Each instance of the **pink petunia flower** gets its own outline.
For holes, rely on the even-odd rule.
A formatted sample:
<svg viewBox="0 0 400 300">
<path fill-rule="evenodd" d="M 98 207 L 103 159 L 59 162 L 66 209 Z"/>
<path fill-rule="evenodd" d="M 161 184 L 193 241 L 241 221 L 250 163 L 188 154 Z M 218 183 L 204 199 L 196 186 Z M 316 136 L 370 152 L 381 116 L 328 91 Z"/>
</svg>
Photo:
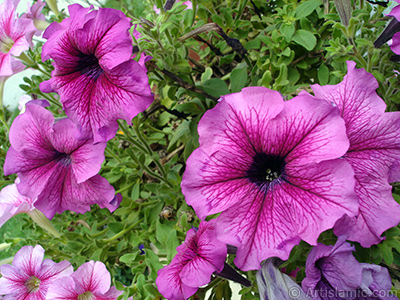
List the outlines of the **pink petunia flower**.
<svg viewBox="0 0 400 300">
<path fill-rule="evenodd" d="M 284 260 L 288 258 L 291 249 L 303 239 L 310 244 L 315 244 L 320 233 L 334 226 L 335 222 L 344 215 L 354 216 L 358 207 L 357 199 L 354 193 L 354 171 L 346 161 L 337 159 L 347 152 L 349 144 L 343 119 L 339 116 L 339 110 L 328 103 L 318 101 L 307 95 L 298 96 L 284 103 L 280 93 L 261 87 L 248 87 L 237 93 L 223 96 L 221 101 L 212 109 L 206 112 L 198 124 L 200 147 L 193 152 L 188 160 L 182 183 L 182 190 L 188 204 L 193 206 L 198 216 L 203 219 L 209 215 L 221 212 L 216 224 L 218 240 L 238 247 L 235 264 L 243 270 L 259 269 L 262 261 L 270 257 L 276 256 Z"/>
<path fill-rule="evenodd" d="M 31 6 L 30 8 L 28 3 L 28 12 L 22 15 L 21 18 L 24 18 L 32 20 L 34 25 L 36 29 L 37 30 L 31 34 L 34 35 L 40 36 L 45 29 L 49 26 L 49 24 L 46 20 L 44 15 L 41 12 L 44 7 L 46 4 L 43 0 L 39 0 Z M 32 36 L 29 38 L 32 39 Z"/>
<path fill-rule="evenodd" d="M 98 173 L 104 160 L 104 151 L 106 143 L 93 144 L 93 139 L 89 138 L 82 140 L 76 139 L 77 131 L 75 124 L 68 118 L 60 120 L 54 124 L 54 118 L 52 114 L 39 104 L 46 102 L 42 100 L 30 101 L 26 106 L 26 111 L 15 119 L 10 130 L 10 140 L 11 146 L 7 154 L 3 172 L 8 175 L 17 173 L 21 181 L 17 186 L 20 193 L 25 196 L 36 200 L 35 207 L 41 211 L 50 219 L 56 214 L 69 209 L 79 213 L 83 213 L 89 210 L 91 204 L 97 203 L 102 208 L 106 207 L 111 211 L 116 209 L 121 199 L 115 198 L 114 188 L 102 177 Z"/>
<path fill-rule="evenodd" d="M 377 244 L 382 240 L 381 235 L 385 230 L 397 225 L 400 221 L 400 206 L 393 198 L 389 182 L 400 181 L 400 112 L 384 112 L 386 107 L 385 103 L 376 93 L 379 84 L 373 76 L 362 69 L 355 69 L 355 62 L 347 62 L 348 72 L 340 84 L 332 86 L 325 86 L 313 85 L 312 88 L 317 98 L 324 99 L 334 104 L 340 111 L 342 116 L 346 123 L 347 133 L 350 143 L 350 147 L 344 157 L 352 166 L 355 172 L 356 183 L 355 188 L 356 193 L 359 198 L 359 211 L 357 217 L 350 219 L 346 217 L 337 224 L 334 232 L 338 235 L 347 234 L 349 240 L 357 241 L 364 247 L 369 247 L 373 244 Z"/>
<path fill-rule="evenodd" d="M 0 77 L 12 75 L 23 70 L 25 66 L 16 57 L 20 56 L 22 52 L 29 49 L 30 44 L 27 38 L 35 29 L 32 20 L 17 18 L 15 10 L 20 0 L 6 0 L 0 4 Z"/>
<path fill-rule="evenodd" d="M 68 277 L 63 278 L 56 281 L 50 286 L 46 300 L 83 300 L 81 299 L 90 300 L 116 300 L 122 293 L 122 291 L 118 291 L 115 287 L 110 287 L 111 283 L 111 278 L 110 274 L 103 263 L 99 261 L 90 261 L 80 266 L 73 274 Z"/>
<path fill-rule="evenodd" d="M 4 300 L 46 300 L 46 294 L 50 285 L 56 280 L 65 276 L 68 276 L 73 273 L 73 269 L 71 265 L 68 261 L 63 261 L 59 263 L 56 263 L 49 259 L 43 260 L 44 254 L 44 250 L 39 244 L 34 247 L 30 246 L 25 246 L 20 249 L 14 257 L 12 265 L 0 265 L 0 273 L 2 277 L 0 279 L 0 295 L 4 295 Z"/>
<path fill-rule="evenodd" d="M 216 239 L 215 226 L 215 219 L 208 222 L 202 220 L 197 231 L 193 229 L 189 230 L 184 243 L 177 248 L 177 254 L 171 262 L 171 264 L 158 271 L 158 275 L 156 283 L 161 294 L 169 300 L 184 300 L 195 294 L 199 287 L 209 283 L 211 278 L 212 273 L 222 271 L 227 254 L 227 246 Z"/>
<path fill-rule="evenodd" d="M 53 23 L 48 27 L 43 35 L 47 40 L 43 47 L 42 56 L 43 60 L 53 59 L 55 69 L 52 73 L 52 78 L 48 81 L 41 83 L 40 87 L 43 92 L 59 92 L 61 102 L 68 116 L 79 125 L 83 135 L 94 133 L 94 143 L 107 141 L 114 137 L 118 127 L 117 119 L 123 119 L 129 122 L 139 113 L 145 110 L 153 101 L 145 66 L 132 59 L 132 38 L 129 32 L 131 25 L 130 20 L 121 11 L 105 8 L 94 10 L 75 4 L 69 6 L 70 17 L 59 23 Z"/>
<path fill-rule="evenodd" d="M 7 221 L 12 217 L 20 213 L 27 213 L 31 211 L 35 208 L 33 204 L 34 202 L 31 198 L 21 195 L 18 191 L 16 184 L 12 184 L 3 188 L 0 192 L 0 227 Z M 19 183 L 19 179 L 17 177 L 16 183 Z"/>
</svg>

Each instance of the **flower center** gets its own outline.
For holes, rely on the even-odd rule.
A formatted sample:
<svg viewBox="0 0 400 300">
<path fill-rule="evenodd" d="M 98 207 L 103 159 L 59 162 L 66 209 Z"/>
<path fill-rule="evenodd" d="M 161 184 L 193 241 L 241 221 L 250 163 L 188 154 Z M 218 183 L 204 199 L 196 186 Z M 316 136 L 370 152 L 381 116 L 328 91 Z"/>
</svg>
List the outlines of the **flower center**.
<svg viewBox="0 0 400 300">
<path fill-rule="evenodd" d="M 64 153 L 56 152 L 54 159 L 56 162 L 65 166 L 69 166 L 72 163 L 72 159 L 71 158 L 68 154 Z"/>
<path fill-rule="evenodd" d="M 253 161 L 249 169 L 247 170 L 246 175 L 250 182 L 254 183 L 261 188 L 268 188 L 274 181 L 279 180 L 284 172 L 285 164 L 284 159 L 279 156 L 262 153 L 256 153 L 253 158 Z"/>
<path fill-rule="evenodd" d="M 80 300 L 90 300 L 94 298 L 92 293 L 90 291 L 86 291 L 85 293 L 78 295 L 77 299 Z"/>
<path fill-rule="evenodd" d="M 102 73 L 104 72 L 102 68 L 100 67 L 98 59 L 93 55 L 92 54 L 88 55 L 83 54 L 79 55 L 79 69 L 80 73 L 85 75 L 93 79 L 93 80 L 97 80 Z"/>
<path fill-rule="evenodd" d="M 39 290 L 40 284 L 40 279 L 34 276 L 31 276 L 29 280 L 25 282 L 25 286 L 27 287 L 28 291 L 28 293 L 33 293 Z"/>
<path fill-rule="evenodd" d="M 14 44 L 14 42 L 10 37 L 6 36 L 5 36 L 1 38 L 0 39 L 0 52 L 4 53 L 8 53 Z"/>
</svg>

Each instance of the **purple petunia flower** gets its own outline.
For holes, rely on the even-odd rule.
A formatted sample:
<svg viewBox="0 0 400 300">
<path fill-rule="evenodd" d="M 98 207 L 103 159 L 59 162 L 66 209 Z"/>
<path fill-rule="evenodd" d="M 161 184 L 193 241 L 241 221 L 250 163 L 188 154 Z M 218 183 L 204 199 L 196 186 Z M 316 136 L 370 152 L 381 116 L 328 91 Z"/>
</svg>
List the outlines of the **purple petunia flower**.
<svg viewBox="0 0 400 300">
<path fill-rule="evenodd" d="M 111 282 L 111 278 L 110 274 L 103 263 L 99 261 L 90 261 L 80 266 L 73 274 L 68 277 L 63 278 L 56 281 L 51 285 L 47 294 L 47 300 L 79 300 L 83 299 L 92 300 L 116 300 L 122 293 L 122 291 L 118 291 L 114 286 L 110 288 Z"/>
<path fill-rule="evenodd" d="M 377 265 L 373 265 L 364 263 L 360 263 L 353 257 L 352 252 L 356 249 L 345 241 L 345 236 L 339 236 L 337 243 L 333 246 L 328 246 L 319 244 L 311 250 L 306 263 L 306 277 L 302 282 L 302 286 L 307 295 L 317 300 L 334 299 L 399 299 L 390 293 L 391 287 L 391 280 L 388 270 Z"/>
<path fill-rule="evenodd" d="M 340 84 L 333 86 L 325 86 L 313 85 L 312 88 L 317 98 L 325 99 L 338 107 L 345 122 L 350 143 L 350 147 L 344 157 L 352 166 L 355 172 L 356 181 L 355 190 L 359 200 L 359 212 L 357 218 L 350 219 L 346 217 L 335 226 L 335 235 L 345 234 L 349 235 L 347 239 L 359 242 L 365 248 L 382 241 L 381 234 L 387 229 L 397 225 L 400 221 L 400 205 L 393 199 L 391 187 L 388 182 L 400 181 L 400 112 L 384 113 L 386 106 L 384 102 L 375 92 L 378 87 L 378 83 L 373 76 L 362 69 L 356 70 L 354 62 L 348 62 L 348 73 Z"/>
<path fill-rule="evenodd" d="M 158 276 L 156 280 L 157 287 L 162 295 L 170 300 L 184 300 L 195 294 L 199 287 L 209 283 L 212 273 L 222 271 L 227 254 L 227 246 L 216 239 L 215 226 L 215 219 L 208 222 L 202 220 L 197 231 L 193 229 L 189 230 L 184 243 L 177 248 L 177 254 L 171 262 L 171 264 L 158 271 Z"/>
<path fill-rule="evenodd" d="M 217 237 L 223 242 L 238 247 L 235 263 L 241 270 L 259 269 L 262 261 L 270 257 L 276 256 L 282 259 L 287 259 L 292 248 L 302 239 L 311 244 L 315 244 L 320 233 L 332 227 L 339 218 L 346 214 L 353 216 L 359 207 L 354 192 L 354 173 L 350 165 L 343 160 L 337 159 L 346 153 L 349 144 L 345 131 L 344 121 L 340 118 L 339 111 L 328 103 L 319 102 L 307 95 L 298 96 L 285 103 L 279 93 L 262 87 L 244 88 L 240 93 L 225 95 L 214 109 L 207 111 L 199 123 L 200 147 L 193 152 L 188 160 L 182 183 L 182 190 L 189 205 L 193 206 L 199 217 L 203 219 L 208 215 L 223 212 L 217 219 Z"/>
<path fill-rule="evenodd" d="M 2 277 L 0 279 L 0 295 L 4 295 L 4 300 L 46 300 L 46 294 L 48 291 L 50 285 L 56 280 L 65 276 L 68 276 L 73 273 L 73 269 L 71 265 L 68 261 L 63 261 L 59 263 L 56 263 L 49 259 L 43 260 L 44 254 L 44 250 L 39 244 L 34 247 L 30 246 L 25 246 L 20 249 L 14 257 L 12 265 L 0 265 L 0 273 Z"/>
<path fill-rule="evenodd" d="M 12 75 L 23 70 L 25 66 L 16 57 L 20 56 L 22 52 L 29 49 L 30 44 L 27 38 L 27 34 L 31 36 L 35 29 L 32 20 L 17 18 L 15 10 L 20 0 L 6 0 L 0 4 L 0 77 Z"/>
<path fill-rule="evenodd" d="M 0 227 L 13 216 L 20 213 L 27 213 L 31 211 L 35 208 L 33 204 L 34 202 L 31 198 L 21 195 L 18 191 L 16 184 L 12 184 L 3 188 L 0 192 Z M 17 177 L 16 183 L 19 183 L 19 179 Z"/>
<path fill-rule="evenodd" d="M 103 142 L 113 138 L 118 128 L 117 119 L 123 119 L 129 122 L 139 113 L 145 110 L 153 100 L 147 76 L 145 67 L 132 59 L 132 38 L 129 32 L 131 25 L 130 20 L 120 11 L 108 8 L 93 10 L 75 4 L 69 6 L 70 17 L 59 23 L 53 23 L 48 27 L 43 35 L 48 41 L 43 45 L 42 60 L 54 59 L 54 69 L 51 80 L 41 83 L 40 87 L 43 92 L 58 92 L 67 115 L 79 125 L 83 135 L 93 133 L 95 142 Z"/>
<path fill-rule="evenodd" d="M 39 104 L 46 101 L 37 100 L 26 104 L 26 112 L 18 116 L 14 121 L 10 130 L 10 138 L 11 146 L 7 154 L 3 172 L 8 175 L 17 173 L 21 181 L 17 186 L 20 193 L 25 196 L 36 200 L 35 207 L 41 211 L 49 218 L 66 210 L 72 210 L 79 213 L 83 213 L 90 209 L 89 205 L 97 203 L 102 208 L 106 207 L 111 211 L 115 210 L 121 199 L 115 199 L 115 205 L 110 204 L 115 198 L 115 193 L 113 187 L 102 177 L 98 173 L 104 158 L 105 143 L 100 143 L 93 145 L 93 139 L 76 140 L 76 127 L 70 119 L 63 119 L 54 124 L 54 118 L 52 114 Z"/>
</svg>

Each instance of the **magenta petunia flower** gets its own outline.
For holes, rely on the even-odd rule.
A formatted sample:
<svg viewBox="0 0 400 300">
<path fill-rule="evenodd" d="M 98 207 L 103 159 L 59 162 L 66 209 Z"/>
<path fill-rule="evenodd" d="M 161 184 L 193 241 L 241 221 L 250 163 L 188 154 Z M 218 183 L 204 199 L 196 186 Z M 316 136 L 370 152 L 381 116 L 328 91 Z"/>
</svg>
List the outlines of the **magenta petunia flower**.
<svg viewBox="0 0 400 300">
<path fill-rule="evenodd" d="M 116 300 L 122 293 L 122 291 L 118 291 L 115 287 L 110 287 L 111 283 L 111 278 L 110 274 L 103 263 L 99 261 L 90 261 L 80 266 L 73 274 L 68 277 L 65 277 L 56 281 L 51 285 L 47 294 L 47 300 L 82 300 L 80 299 L 89 300 Z"/>
<path fill-rule="evenodd" d="M 120 199 L 115 201 L 116 206 L 109 203 L 114 200 L 115 194 L 113 187 L 102 177 L 98 173 L 104 160 L 104 151 L 106 143 L 93 144 L 93 139 L 76 140 L 77 130 L 75 124 L 68 118 L 60 120 L 54 124 L 54 118 L 52 114 L 40 105 L 40 100 L 30 102 L 26 106 L 26 112 L 18 116 L 14 121 L 10 130 L 10 138 L 11 146 L 7 154 L 3 172 L 8 175 L 17 173 L 21 181 L 17 186 L 20 193 L 25 196 L 36 200 L 35 207 L 41 211 L 49 218 L 66 210 L 72 210 L 79 213 L 83 213 L 90 209 L 90 205 L 97 203 L 102 208 L 106 207 L 111 211 L 115 210 Z"/>
<path fill-rule="evenodd" d="M 16 8 L 20 0 L 6 0 L 0 4 L 0 77 L 12 75 L 23 70 L 25 66 L 16 57 L 20 56 L 23 51 L 28 50 L 30 45 L 26 35 L 30 35 L 35 31 L 32 20 L 30 20 L 16 17 Z"/>
<path fill-rule="evenodd" d="M 312 85 L 316 98 L 325 99 L 338 107 L 345 122 L 350 143 L 350 147 L 344 157 L 352 166 L 355 172 L 356 181 L 355 190 L 359 200 L 359 212 L 356 218 L 350 219 L 346 217 L 335 226 L 336 235 L 347 234 L 349 240 L 356 241 L 366 248 L 381 241 L 381 234 L 387 229 L 397 225 L 400 221 L 400 206 L 393 198 L 389 182 L 400 181 L 400 112 L 384 113 L 386 106 L 384 102 L 376 93 L 378 83 L 373 76 L 362 69 L 356 70 L 354 62 L 348 62 L 348 73 L 340 84 L 333 86 L 326 86 Z"/>
<path fill-rule="evenodd" d="M 338 110 L 327 103 L 318 101 L 307 95 L 298 96 L 285 103 L 279 93 L 262 87 L 244 88 L 240 93 L 223 96 L 219 104 L 213 109 L 205 113 L 199 124 L 200 147 L 193 152 L 188 160 L 182 183 L 182 190 L 189 205 L 193 206 L 199 217 L 203 219 L 208 215 L 222 212 L 217 219 L 217 236 L 223 242 L 238 247 L 235 263 L 241 270 L 259 269 L 262 261 L 270 257 L 276 256 L 282 259 L 287 259 L 292 248 L 302 239 L 311 244 L 315 244 L 320 233 L 332 227 L 339 218 L 346 214 L 353 216 L 357 210 L 358 205 L 354 192 L 354 172 L 348 163 L 337 158 L 345 154 L 348 148 L 348 141 L 345 131 L 344 121 L 340 118 Z"/>
<path fill-rule="evenodd" d="M 193 229 L 189 230 L 184 243 L 177 248 L 177 254 L 171 262 L 171 264 L 158 271 L 158 276 L 156 280 L 157 287 L 162 295 L 170 300 L 184 300 L 195 294 L 199 287 L 208 284 L 210 281 L 212 273 L 222 271 L 227 254 L 227 246 L 216 239 L 215 226 L 215 219 L 208 222 L 202 220 L 197 231 Z"/>
<path fill-rule="evenodd" d="M 121 11 L 105 8 L 94 10 L 75 4 L 69 6 L 70 17 L 59 23 L 53 23 L 48 27 L 43 35 L 47 40 L 43 47 L 42 56 L 43 60 L 53 59 L 55 69 L 52 73 L 52 78 L 48 81 L 41 83 L 40 87 L 43 92 L 58 92 L 67 115 L 79 126 L 84 135 L 93 132 L 95 142 L 103 142 L 113 138 L 118 128 L 117 119 L 123 119 L 129 122 L 139 113 L 145 110 L 153 100 L 145 67 L 132 59 L 132 38 L 129 32 L 131 25 L 130 21 Z"/>
<path fill-rule="evenodd" d="M 71 265 L 68 261 L 63 261 L 59 263 L 56 263 L 49 259 L 43 260 L 44 256 L 44 250 L 39 244 L 34 247 L 30 246 L 25 246 L 20 249 L 14 257 L 12 265 L 0 265 L 0 273 L 2 277 L 0 279 L 0 295 L 4 295 L 4 300 L 47 300 L 46 295 L 51 284 L 56 280 L 65 276 L 68 276 L 73 273 L 73 269 Z"/>
<path fill-rule="evenodd" d="M 13 216 L 20 213 L 27 213 L 31 211 L 35 208 L 33 204 L 34 202 L 31 198 L 21 195 L 18 191 L 16 184 L 12 184 L 3 188 L 0 192 L 0 227 Z M 16 183 L 19 183 L 19 179 L 17 177 Z"/>
<path fill-rule="evenodd" d="M 333 246 L 328 246 L 319 244 L 311 250 L 306 263 L 306 277 L 302 282 L 303 289 L 308 296 L 315 300 L 334 299 L 378 299 L 399 299 L 391 294 L 391 279 L 387 269 L 377 265 L 373 265 L 364 263 L 360 263 L 353 257 L 352 252 L 356 249 L 345 241 L 345 236 L 339 236 L 337 243 Z"/>
</svg>

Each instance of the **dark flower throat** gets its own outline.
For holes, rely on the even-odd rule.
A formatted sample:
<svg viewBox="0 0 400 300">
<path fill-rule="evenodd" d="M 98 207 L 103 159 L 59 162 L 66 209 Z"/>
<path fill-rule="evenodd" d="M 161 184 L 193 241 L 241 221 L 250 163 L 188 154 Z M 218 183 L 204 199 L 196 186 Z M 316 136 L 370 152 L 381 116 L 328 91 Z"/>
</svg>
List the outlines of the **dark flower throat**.
<svg viewBox="0 0 400 300">
<path fill-rule="evenodd" d="M 103 70 L 100 66 L 99 63 L 98 59 L 92 54 L 88 55 L 81 53 L 79 56 L 79 69 L 80 73 L 86 75 L 92 79 L 97 80 L 104 71 Z"/>
<path fill-rule="evenodd" d="M 282 174 L 284 173 L 285 165 L 284 158 L 275 155 L 271 155 L 263 153 L 256 153 L 253 158 L 253 161 L 250 167 L 246 173 L 246 177 L 250 180 L 249 181 L 255 184 L 260 188 L 268 189 L 272 182 L 281 178 Z"/>
</svg>

